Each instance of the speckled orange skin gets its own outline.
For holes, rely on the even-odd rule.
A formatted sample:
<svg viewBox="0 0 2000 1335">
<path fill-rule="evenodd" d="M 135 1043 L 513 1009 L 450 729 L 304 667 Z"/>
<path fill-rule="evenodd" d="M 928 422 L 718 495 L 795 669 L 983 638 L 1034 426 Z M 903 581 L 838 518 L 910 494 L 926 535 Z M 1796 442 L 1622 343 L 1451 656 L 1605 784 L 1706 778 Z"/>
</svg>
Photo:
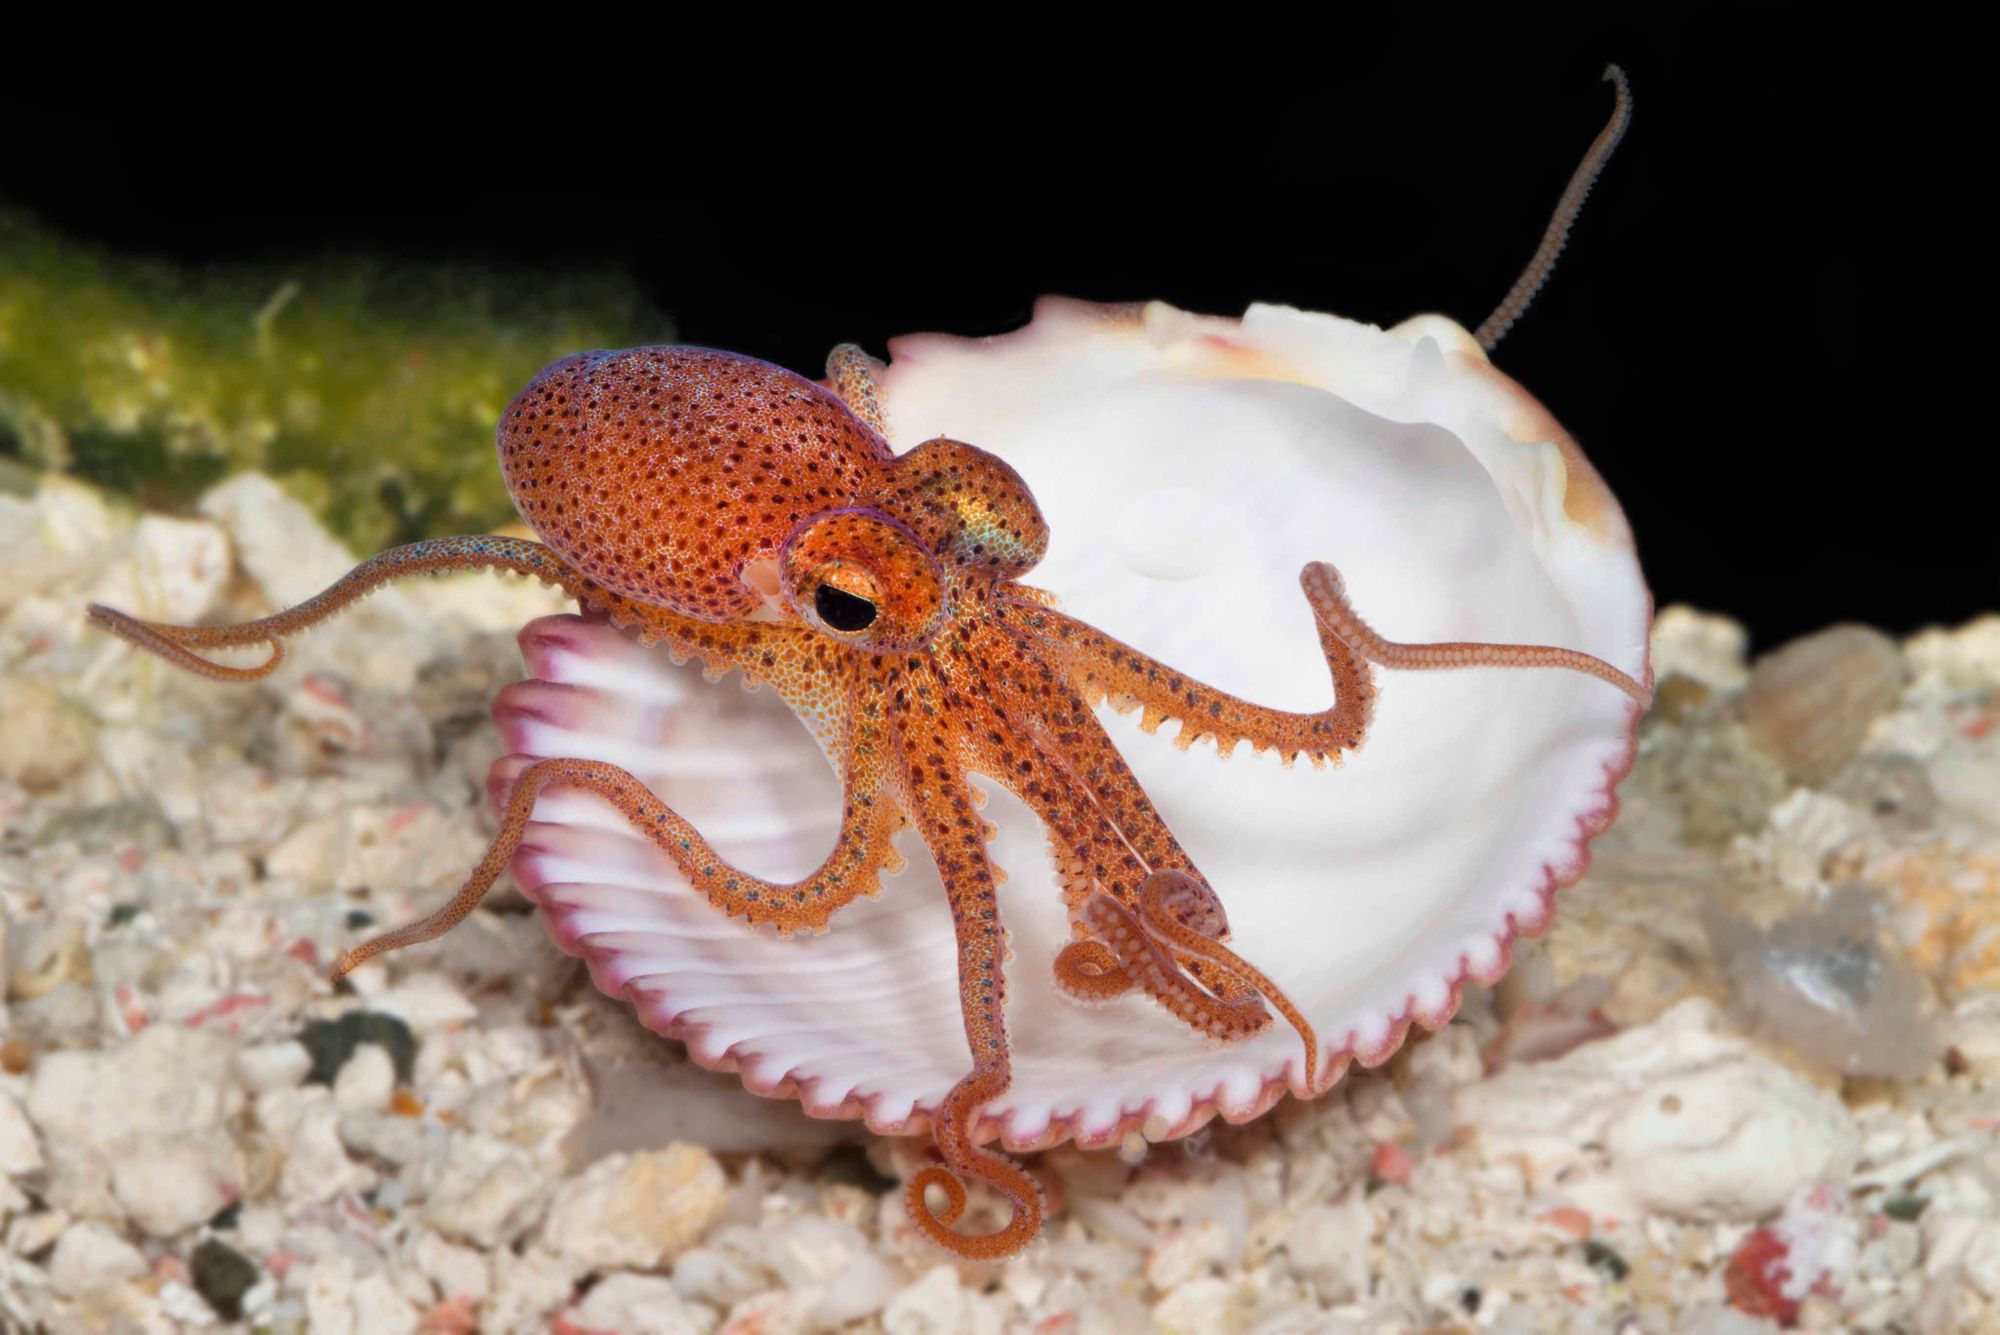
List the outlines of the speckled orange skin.
<svg viewBox="0 0 2000 1335">
<path fill-rule="evenodd" d="M 906 1199 L 917 1228 L 963 1258 L 995 1259 L 1015 1253 L 1037 1234 L 1044 1209 L 1035 1183 L 1014 1164 L 973 1144 L 980 1108 L 1009 1089 L 1004 933 L 973 775 L 1003 784 L 1044 822 L 1071 912 L 1075 938 L 1053 962 L 1059 987 L 1082 1002 L 1140 990 L 1204 1035 L 1231 1040 L 1269 1027 L 1272 1008 L 1300 1032 L 1311 1088 L 1320 1044 L 1302 1015 L 1265 976 L 1227 949 L 1223 906 L 1149 800 L 1095 714 L 1097 703 L 1142 710 L 1144 728 L 1180 719 L 1182 747 L 1207 737 L 1225 754 L 1242 741 L 1321 764 L 1362 743 L 1375 690 L 1367 661 L 1406 667 L 1555 666 L 1618 674 L 1573 651 L 1511 646 L 1401 646 L 1381 640 L 1352 612 L 1330 567 L 1310 565 L 1302 578 L 1337 698 L 1325 712 L 1298 715 L 1257 706 L 1199 683 L 1057 611 L 1052 597 L 1017 583 L 1043 555 L 1049 535 L 1029 489 L 1006 463 L 968 444 L 937 438 L 897 456 L 883 438 L 870 361 L 845 347 L 831 361 L 832 390 L 762 361 L 710 350 L 668 347 L 578 354 L 546 369 L 504 411 L 499 454 L 515 502 L 546 544 L 482 536 L 433 540 L 380 554 L 301 607 L 236 627 L 165 627 L 94 607 L 93 622 L 188 669 L 231 680 L 265 675 L 280 661 L 280 643 L 388 580 L 436 570 L 488 568 L 538 576 L 679 661 L 698 656 L 715 677 L 733 668 L 776 690 L 813 731 L 845 782 L 841 833 L 822 867 L 793 884 L 774 883 L 736 870 L 633 776 L 602 762 L 547 758 L 526 768 L 507 795 L 499 834 L 456 898 L 439 912 L 342 955 L 335 976 L 382 952 L 440 936 L 470 913 L 512 858 L 542 788 L 562 785 L 601 794 L 675 860 L 691 886 L 723 913 L 785 933 L 814 932 L 901 864 L 891 839 L 913 824 L 936 862 L 956 925 L 961 1004 L 973 1065 L 932 1118 L 942 1164 L 914 1175 Z M 952 1230 L 966 1204 L 965 1177 L 1006 1195 L 1013 1213 L 999 1232 L 971 1237 Z M 269 642 L 270 660 L 249 669 L 213 664 L 196 650 Z"/>
</svg>

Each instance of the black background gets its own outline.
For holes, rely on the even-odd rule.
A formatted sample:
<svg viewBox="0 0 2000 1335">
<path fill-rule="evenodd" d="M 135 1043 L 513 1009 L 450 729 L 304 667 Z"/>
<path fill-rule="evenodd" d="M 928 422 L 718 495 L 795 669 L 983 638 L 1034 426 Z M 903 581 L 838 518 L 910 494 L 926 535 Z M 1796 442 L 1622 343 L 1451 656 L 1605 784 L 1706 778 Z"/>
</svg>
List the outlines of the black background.
<svg viewBox="0 0 2000 1335">
<path fill-rule="evenodd" d="M 457 86 L 423 60 L 374 70 L 303 68 L 297 47 L 246 68 L 223 97 L 206 80 L 160 72 L 151 110 L 96 141 L 89 171 L 65 151 L 18 152 L 0 168 L 0 193 L 80 237 L 196 263 L 339 250 L 486 260 L 540 271 L 622 264 L 672 319 L 676 339 L 756 353 L 815 375 L 830 345 L 929 329 L 976 334 L 1016 327 L 1042 292 L 1234 313 L 1253 300 L 1284 302 L 1385 324 L 1431 309 L 1476 325 L 1530 255 L 1557 194 L 1612 105 L 1603 63 L 1623 63 L 1636 93 L 1635 125 L 1594 194 L 1552 283 L 1495 357 L 1570 426 L 1627 507 L 1657 599 L 1726 611 L 1748 622 L 1759 648 L 1842 619 L 1906 631 L 2000 607 L 2000 553 L 1989 540 L 1978 373 L 1946 369 L 1947 348 L 1975 345 L 1985 316 L 1947 225 L 1960 168 L 1934 173 L 1918 162 L 1939 127 L 1908 113 L 1951 75 L 1948 41 L 1927 70 L 1905 66 L 1885 32 L 1834 32 L 1823 8 L 1733 6 L 1582 20 L 1431 11 L 1365 24 L 1348 11 L 1130 11 L 1120 29 L 1085 34 L 1079 17 L 951 10 L 853 15 L 851 48 L 762 10 L 696 29 L 674 17 L 648 28 L 585 14 L 518 33 Z"/>
</svg>

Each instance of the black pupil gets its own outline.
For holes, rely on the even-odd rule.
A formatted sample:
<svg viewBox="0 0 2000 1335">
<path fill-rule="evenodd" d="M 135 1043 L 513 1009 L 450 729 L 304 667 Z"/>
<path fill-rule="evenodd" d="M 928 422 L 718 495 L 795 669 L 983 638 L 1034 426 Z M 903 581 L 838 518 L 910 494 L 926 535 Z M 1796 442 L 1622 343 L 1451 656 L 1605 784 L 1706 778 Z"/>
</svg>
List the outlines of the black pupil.
<svg viewBox="0 0 2000 1335">
<path fill-rule="evenodd" d="M 815 608 L 820 619 L 828 628 L 840 632 L 852 632 L 864 629 L 875 621 L 877 609 L 874 603 L 839 589 L 829 584 L 820 584 L 815 595 Z"/>
</svg>

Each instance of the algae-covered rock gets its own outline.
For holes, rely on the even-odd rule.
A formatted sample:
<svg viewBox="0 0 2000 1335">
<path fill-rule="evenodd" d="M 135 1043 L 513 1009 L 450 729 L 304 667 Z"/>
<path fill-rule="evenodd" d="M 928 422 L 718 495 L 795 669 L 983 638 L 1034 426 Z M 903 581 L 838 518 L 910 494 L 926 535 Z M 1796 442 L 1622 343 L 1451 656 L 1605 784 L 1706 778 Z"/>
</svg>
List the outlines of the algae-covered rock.
<svg viewBox="0 0 2000 1335">
<path fill-rule="evenodd" d="M 543 365 L 579 349 L 669 340 L 673 330 L 615 273 L 546 274 L 333 257 L 189 270 L 75 244 L 19 215 L 0 211 L 0 462 L 59 469 L 155 503 L 182 506 L 226 473 L 255 468 L 277 476 L 356 548 L 369 550 L 426 534 L 483 530 L 513 517 L 492 454 L 493 431 L 503 404 Z"/>
</svg>

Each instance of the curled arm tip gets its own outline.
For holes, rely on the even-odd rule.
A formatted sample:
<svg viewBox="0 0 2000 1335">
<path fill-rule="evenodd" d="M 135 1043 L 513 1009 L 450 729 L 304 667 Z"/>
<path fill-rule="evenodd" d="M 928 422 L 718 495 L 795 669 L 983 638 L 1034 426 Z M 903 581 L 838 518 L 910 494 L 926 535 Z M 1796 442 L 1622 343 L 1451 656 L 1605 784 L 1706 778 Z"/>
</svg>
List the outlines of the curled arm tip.
<svg viewBox="0 0 2000 1335">
<path fill-rule="evenodd" d="M 953 1227 L 964 1213 L 967 1201 L 966 1187 L 949 1167 L 930 1165 L 913 1174 L 906 1185 L 906 1207 L 916 1229 L 931 1241 L 961 1259 L 979 1261 L 1005 1260 L 1021 1252 L 1039 1233 L 1045 1209 L 1039 1185 L 1027 1173 L 997 1157 L 977 1153 L 963 1165 L 965 1171 L 1002 1193 L 1012 1206 L 1008 1222 L 994 1234 L 972 1235 L 957 1232 Z M 944 1209 L 933 1213 L 925 1196 L 933 1185 L 945 1193 Z"/>
</svg>

